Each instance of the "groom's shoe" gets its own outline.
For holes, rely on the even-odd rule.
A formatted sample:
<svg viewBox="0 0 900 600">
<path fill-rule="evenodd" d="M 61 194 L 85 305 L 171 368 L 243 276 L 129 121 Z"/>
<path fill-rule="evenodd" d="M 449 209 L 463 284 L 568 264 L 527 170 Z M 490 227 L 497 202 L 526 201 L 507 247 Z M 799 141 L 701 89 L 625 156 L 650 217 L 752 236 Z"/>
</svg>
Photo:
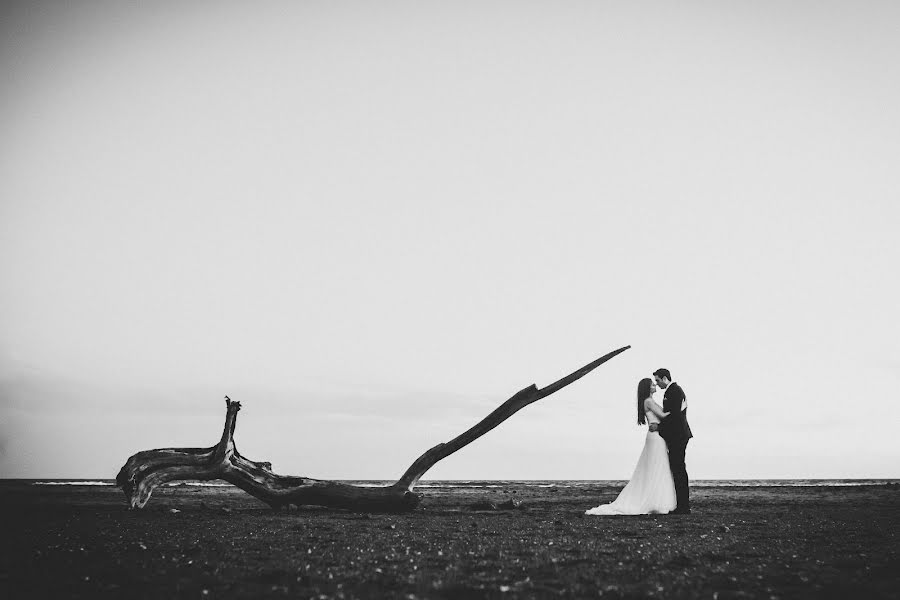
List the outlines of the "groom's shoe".
<svg viewBox="0 0 900 600">
<path fill-rule="evenodd" d="M 689 508 L 685 509 L 681 508 L 676 508 L 675 510 L 670 512 L 669 514 L 686 515 L 687 515 L 691 514 L 691 510 Z"/>
</svg>

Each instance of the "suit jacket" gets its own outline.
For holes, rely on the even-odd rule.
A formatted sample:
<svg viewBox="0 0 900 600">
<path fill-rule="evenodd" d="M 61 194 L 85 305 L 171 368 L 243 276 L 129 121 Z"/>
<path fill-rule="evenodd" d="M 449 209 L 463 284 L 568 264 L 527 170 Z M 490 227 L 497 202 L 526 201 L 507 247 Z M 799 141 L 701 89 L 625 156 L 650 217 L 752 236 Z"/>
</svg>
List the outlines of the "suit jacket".
<svg viewBox="0 0 900 600">
<path fill-rule="evenodd" d="M 685 441 L 693 437 L 687 418 L 687 410 L 680 410 L 686 397 L 683 390 L 678 384 L 673 382 L 667 388 L 664 395 L 663 409 L 671 414 L 660 422 L 658 429 L 659 435 L 669 444 Z"/>
</svg>

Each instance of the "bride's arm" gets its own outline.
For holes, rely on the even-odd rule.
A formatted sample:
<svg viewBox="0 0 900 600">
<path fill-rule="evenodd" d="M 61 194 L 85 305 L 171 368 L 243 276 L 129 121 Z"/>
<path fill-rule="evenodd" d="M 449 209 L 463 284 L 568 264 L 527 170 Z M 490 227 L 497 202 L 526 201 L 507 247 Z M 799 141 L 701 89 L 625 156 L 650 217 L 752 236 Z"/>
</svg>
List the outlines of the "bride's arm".
<svg viewBox="0 0 900 600">
<path fill-rule="evenodd" d="M 645 411 L 650 411 L 659 418 L 663 419 L 668 416 L 669 416 L 670 412 L 666 412 L 651 398 L 647 398 L 644 402 Z"/>
</svg>

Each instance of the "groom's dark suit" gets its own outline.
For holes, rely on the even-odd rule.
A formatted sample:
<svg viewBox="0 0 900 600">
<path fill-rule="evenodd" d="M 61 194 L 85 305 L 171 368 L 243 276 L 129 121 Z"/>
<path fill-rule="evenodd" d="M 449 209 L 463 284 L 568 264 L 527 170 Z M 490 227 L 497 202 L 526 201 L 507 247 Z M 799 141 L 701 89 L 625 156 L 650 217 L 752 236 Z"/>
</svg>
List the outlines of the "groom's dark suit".
<svg viewBox="0 0 900 600">
<path fill-rule="evenodd" d="M 664 395 L 663 409 L 670 414 L 659 423 L 658 430 L 659 435 L 666 441 L 669 454 L 669 461 L 675 485 L 677 504 L 676 511 L 685 512 L 690 510 L 690 505 L 688 479 L 685 463 L 686 446 L 692 434 L 686 415 L 686 408 L 682 411 L 682 406 L 686 397 L 681 387 L 673 381 L 667 388 Z"/>
</svg>

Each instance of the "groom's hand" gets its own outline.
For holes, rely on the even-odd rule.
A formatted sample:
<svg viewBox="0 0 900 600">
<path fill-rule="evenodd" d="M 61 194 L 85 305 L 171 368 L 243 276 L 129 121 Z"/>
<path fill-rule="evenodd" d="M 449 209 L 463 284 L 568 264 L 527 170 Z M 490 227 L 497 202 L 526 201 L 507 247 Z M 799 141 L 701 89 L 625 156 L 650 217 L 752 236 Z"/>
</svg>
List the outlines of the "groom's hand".
<svg viewBox="0 0 900 600">
<path fill-rule="evenodd" d="M 658 424 L 656 423 L 651 423 L 649 426 L 649 431 L 652 432 L 656 432 L 658 429 Z"/>
</svg>

